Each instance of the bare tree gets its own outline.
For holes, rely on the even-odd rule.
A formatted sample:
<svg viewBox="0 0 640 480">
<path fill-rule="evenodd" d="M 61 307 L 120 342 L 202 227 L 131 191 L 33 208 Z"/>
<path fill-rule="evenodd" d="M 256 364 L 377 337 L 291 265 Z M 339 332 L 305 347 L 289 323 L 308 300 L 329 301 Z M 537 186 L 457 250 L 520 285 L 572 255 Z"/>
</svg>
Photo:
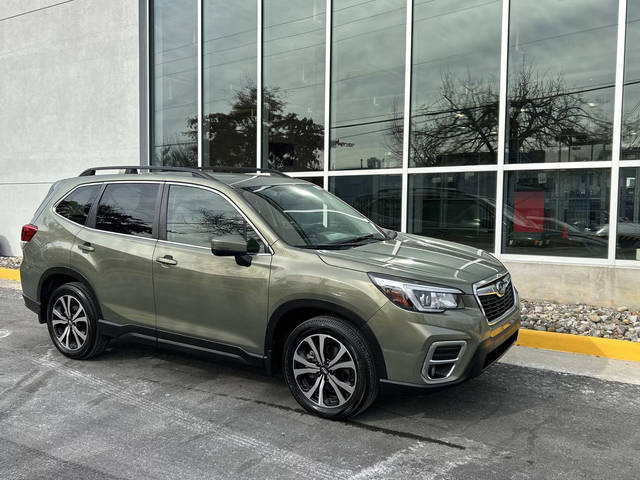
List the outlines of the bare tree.
<svg viewBox="0 0 640 480">
<path fill-rule="evenodd" d="M 453 159 L 457 164 L 474 163 L 495 163 L 497 154 L 499 92 L 495 78 L 482 81 L 474 80 L 470 75 L 462 79 L 444 73 L 439 100 L 432 105 L 420 107 L 412 114 L 410 152 L 416 166 L 430 166 L 446 164 Z M 535 155 L 544 155 L 546 150 L 559 146 L 611 144 L 611 121 L 603 115 L 597 105 L 586 102 L 582 91 L 569 91 L 561 77 L 548 78 L 523 65 L 514 75 L 509 87 L 507 115 L 507 124 L 509 129 L 508 150 L 516 162 L 524 155 L 527 161 L 535 161 Z M 401 119 L 397 119 L 389 134 L 395 137 L 402 136 Z"/>
</svg>

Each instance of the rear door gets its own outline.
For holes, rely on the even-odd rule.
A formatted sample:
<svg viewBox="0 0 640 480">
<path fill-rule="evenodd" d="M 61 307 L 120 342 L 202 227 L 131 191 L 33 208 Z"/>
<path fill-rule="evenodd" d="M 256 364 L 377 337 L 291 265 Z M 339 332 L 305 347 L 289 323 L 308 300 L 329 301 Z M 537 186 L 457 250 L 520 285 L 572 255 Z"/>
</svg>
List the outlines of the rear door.
<svg viewBox="0 0 640 480">
<path fill-rule="evenodd" d="M 154 231 L 157 227 L 157 216 L 161 191 L 161 182 L 115 182 L 105 184 L 96 207 L 92 209 L 87 225 L 77 235 L 71 256 L 71 264 L 83 273 L 95 290 L 105 321 L 149 337 L 155 337 L 155 310 L 152 275 L 152 260 L 156 242 Z"/>
<path fill-rule="evenodd" d="M 158 342 L 181 343 L 196 343 L 202 347 L 231 355 L 262 354 L 266 326 L 271 255 L 266 243 L 238 209 L 225 196 L 208 188 L 177 184 L 167 184 L 163 201 L 160 235 L 153 262 L 158 334 Z M 214 256 L 211 251 L 211 240 L 217 235 L 240 234 L 247 240 L 251 238 L 259 243 L 259 253 L 251 255 L 251 265 L 239 265 L 234 257 Z"/>
</svg>

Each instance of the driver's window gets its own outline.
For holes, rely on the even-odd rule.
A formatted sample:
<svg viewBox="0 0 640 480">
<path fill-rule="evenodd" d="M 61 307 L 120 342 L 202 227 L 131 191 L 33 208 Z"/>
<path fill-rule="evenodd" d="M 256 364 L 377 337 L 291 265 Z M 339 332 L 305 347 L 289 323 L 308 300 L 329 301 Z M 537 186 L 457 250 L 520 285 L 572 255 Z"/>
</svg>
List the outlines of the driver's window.
<svg viewBox="0 0 640 480">
<path fill-rule="evenodd" d="M 209 248 L 214 237 L 234 234 L 242 236 L 246 240 L 255 239 L 260 247 L 258 253 L 266 253 L 266 248 L 258 235 L 239 212 L 223 197 L 208 190 L 195 187 L 172 185 L 169 189 L 167 212 L 167 241 Z"/>
</svg>

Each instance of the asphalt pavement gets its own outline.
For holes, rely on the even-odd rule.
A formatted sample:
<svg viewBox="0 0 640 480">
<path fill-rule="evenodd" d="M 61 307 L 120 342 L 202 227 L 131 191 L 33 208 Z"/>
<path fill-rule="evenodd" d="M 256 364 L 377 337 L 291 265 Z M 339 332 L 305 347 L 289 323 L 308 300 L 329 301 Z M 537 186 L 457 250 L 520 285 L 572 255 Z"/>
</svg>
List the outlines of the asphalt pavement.
<svg viewBox="0 0 640 480">
<path fill-rule="evenodd" d="M 640 385 L 526 366 L 526 358 L 517 364 L 499 363 L 475 379 L 458 386 L 432 391 L 386 388 L 370 410 L 349 422 L 330 422 L 305 413 L 292 398 L 283 380 L 246 367 L 220 363 L 118 340 L 101 356 L 91 361 L 74 361 L 61 356 L 50 342 L 47 331 L 23 305 L 20 291 L 0 283 L 0 479 L 133 479 L 286 478 L 333 479 L 341 478 L 454 479 L 594 479 L 598 478 L 637 479 L 640 475 Z"/>
</svg>

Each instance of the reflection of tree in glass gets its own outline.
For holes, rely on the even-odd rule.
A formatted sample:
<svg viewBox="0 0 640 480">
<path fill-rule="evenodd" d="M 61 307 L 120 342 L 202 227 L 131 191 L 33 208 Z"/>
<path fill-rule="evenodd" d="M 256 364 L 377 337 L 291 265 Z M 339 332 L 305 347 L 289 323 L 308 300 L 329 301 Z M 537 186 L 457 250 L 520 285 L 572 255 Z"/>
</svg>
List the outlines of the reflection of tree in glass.
<svg viewBox="0 0 640 480">
<path fill-rule="evenodd" d="M 126 214 L 110 205 L 102 204 L 99 208 L 96 221 L 96 228 L 102 230 L 119 233 L 136 235 L 141 236 L 151 236 L 152 230 L 151 224 L 142 219 Z"/>
<path fill-rule="evenodd" d="M 194 167 L 198 165 L 197 143 L 180 141 L 181 137 L 176 135 L 167 141 L 155 151 L 152 161 L 153 165 L 173 166 L 182 167 Z"/>
<path fill-rule="evenodd" d="M 216 236 L 236 234 L 240 235 L 246 238 L 246 223 L 243 217 L 226 212 L 211 210 L 205 208 L 201 208 L 200 213 L 202 217 L 199 223 L 208 231 L 212 233 Z"/>
<path fill-rule="evenodd" d="M 201 208 L 199 211 L 201 215 L 201 219 L 199 224 L 203 226 L 203 230 L 212 233 L 212 238 L 227 235 L 239 235 L 246 240 L 254 239 L 259 244 L 261 249 L 262 243 L 258 236 L 241 215 L 231 212 L 218 211 Z"/>
<path fill-rule="evenodd" d="M 561 77 L 549 79 L 536 73 L 533 68 L 524 66 L 518 71 L 513 73 L 508 93 L 509 100 L 507 124 L 509 129 L 508 142 L 509 150 L 513 156 L 525 156 L 518 161 L 545 161 L 545 150 L 562 146 L 597 145 L 607 145 L 611 143 L 611 120 L 606 118 L 594 104 L 586 102 L 583 95 L 586 90 L 570 91 Z M 461 164 L 496 163 L 499 93 L 495 79 L 480 81 L 468 77 L 462 80 L 445 73 L 442 82 L 440 98 L 435 104 L 418 108 L 412 115 L 410 153 L 415 166 L 431 166 L 452 163 Z M 402 120 L 397 119 L 392 129 L 392 135 L 402 137 Z"/>
<path fill-rule="evenodd" d="M 640 158 L 640 100 L 630 108 L 625 107 L 624 109 L 622 121 L 622 159 L 636 159 Z M 625 100 L 627 93 L 626 89 L 631 82 L 625 82 Z"/>
<path fill-rule="evenodd" d="M 588 89 L 570 91 L 561 77 L 546 79 L 529 68 L 523 66 L 512 83 L 509 96 L 508 124 L 510 133 L 508 146 L 510 155 L 524 156 L 518 161 L 544 161 L 544 149 L 556 146 L 573 146 L 610 145 L 612 136 L 612 123 L 610 118 L 601 112 L 599 105 L 585 100 L 584 93 L 611 88 L 610 85 Z M 603 149 L 595 156 L 586 160 L 609 160 L 610 150 Z"/>
<path fill-rule="evenodd" d="M 319 152 L 323 149 L 323 126 L 315 123 L 311 118 L 299 118 L 296 113 L 286 113 L 286 103 L 277 89 L 266 89 L 262 92 L 266 115 L 264 128 L 269 140 L 268 152 L 270 168 L 285 169 L 294 165 L 301 170 L 319 169 L 321 164 Z M 255 164 L 256 148 L 256 87 L 250 85 L 236 92 L 236 99 L 228 113 L 217 112 L 205 115 L 203 119 L 203 141 L 210 143 L 209 148 L 210 156 L 204 163 L 214 166 L 243 166 Z M 186 134 L 197 140 L 197 118 L 190 118 L 187 123 L 189 130 Z"/>
</svg>

